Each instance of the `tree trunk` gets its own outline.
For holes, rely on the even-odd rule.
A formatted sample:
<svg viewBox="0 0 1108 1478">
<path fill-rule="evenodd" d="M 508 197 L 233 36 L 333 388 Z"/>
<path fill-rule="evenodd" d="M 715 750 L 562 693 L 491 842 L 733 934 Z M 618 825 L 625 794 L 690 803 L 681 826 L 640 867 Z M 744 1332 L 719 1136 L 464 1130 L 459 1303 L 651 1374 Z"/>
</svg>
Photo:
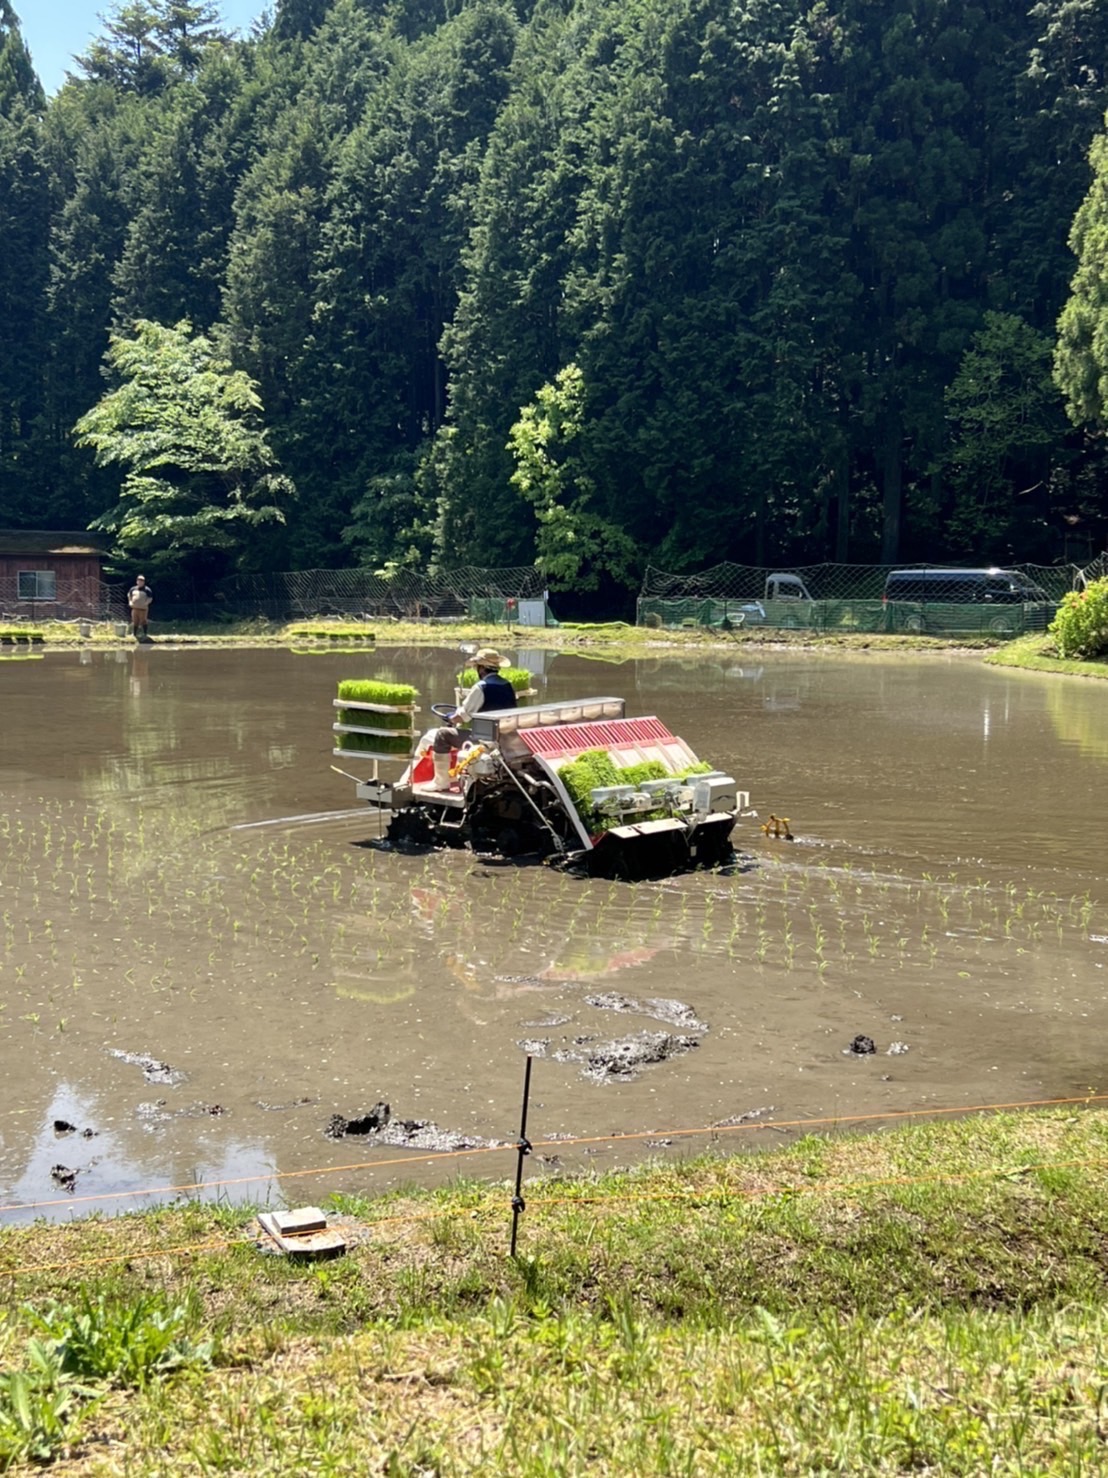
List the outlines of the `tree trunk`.
<svg viewBox="0 0 1108 1478">
<path fill-rule="evenodd" d="M 883 491 L 883 524 L 881 562 L 889 565 L 898 559 L 900 535 L 902 484 L 901 434 L 899 413 L 893 409 L 889 414 L 885 432 L 882 475 Z"/>
<path fill-rule="evenodd" d="M 834 558 L 837 563 L 847 563 L 849 551 L 850 521 L 850 491 L 849 462 L 847 450 L 844 446 L 837 455 L 835 473 L 837 504 L 836 537 Z"/>
</svg>

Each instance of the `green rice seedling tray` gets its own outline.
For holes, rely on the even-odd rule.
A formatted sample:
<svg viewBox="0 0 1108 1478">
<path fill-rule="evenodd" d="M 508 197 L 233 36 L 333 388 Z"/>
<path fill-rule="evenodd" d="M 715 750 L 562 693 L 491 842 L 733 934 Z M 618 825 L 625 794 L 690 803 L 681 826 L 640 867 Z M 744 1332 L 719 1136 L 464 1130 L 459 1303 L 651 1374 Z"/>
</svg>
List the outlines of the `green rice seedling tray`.
<svg viewBox="0 0 1108 1478">
<path fill-rule="evenodd" d="M 357 752 L 380 757 L 406 757 L 410 755 L 412 747 L 412 737 L 408 735 L 343 731 L 338 732 L 338 746 L 333 752 L 337 754 Z"/>
<path fill-rule="evenodd" d="M 366 679 L 351 679 L 338 682 L 338 700 L 342 700 L 342 706 L 364 705 L 381 708 L 414 710 L 417 689 L 409 685 Z"/>
</svg>

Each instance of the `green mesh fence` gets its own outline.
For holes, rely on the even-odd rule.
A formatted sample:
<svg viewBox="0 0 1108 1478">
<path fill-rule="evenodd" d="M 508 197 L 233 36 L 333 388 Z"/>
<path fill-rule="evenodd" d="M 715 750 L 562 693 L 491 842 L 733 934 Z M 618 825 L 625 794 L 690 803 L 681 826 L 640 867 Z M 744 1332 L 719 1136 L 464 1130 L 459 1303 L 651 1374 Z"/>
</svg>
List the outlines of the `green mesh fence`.
<svg viewBox="0 0 1108 1478">
<path fill-rule="evenodd" d="M 514 597 L 496 598 L 470 597 L 466 603 L 467 613 L 471 620 L 485 624 L 532 627 L 557 627 L 559 623 L 550 608 L 544 591 L 541 597 L 532 596 L 519 599 Z"/>
<path fill-rule="evenodd" d="M 1053 566 L 1029 565 L 966 568 L 898 565 L 857 566 L 830 564 L 771 569 L 724 563 L 690 574 L 671 574 L 649 567 L 637 605 L 637 624 L 657 628 L 749 629 L 755 627 L 820 631 L 896 632 L 950 635 L 1009 637 L 1047 629 L 1062 596 L 1108 568 L 1108 555 L 1083 568 L 1072 564 Z"/>
<path fill-rule="evenodd" d="M 159 613 L 201 618 L 222 615 L 229 617 L 263 616 L 277 621 L 322 616 L 416 619 L 464 619 L 476 605 L 500 613 L 479 619 L 505 620 L 509 601 L 542 599 L 545 595 L 545 577 L 533 566 L 507 568 L 465 567 L 434 572 L 399 571 L 388 577 L 367 569 L 311 570 L 238 575 L 214 585 L 193 585 L 159 593 Z"/>
</svg>

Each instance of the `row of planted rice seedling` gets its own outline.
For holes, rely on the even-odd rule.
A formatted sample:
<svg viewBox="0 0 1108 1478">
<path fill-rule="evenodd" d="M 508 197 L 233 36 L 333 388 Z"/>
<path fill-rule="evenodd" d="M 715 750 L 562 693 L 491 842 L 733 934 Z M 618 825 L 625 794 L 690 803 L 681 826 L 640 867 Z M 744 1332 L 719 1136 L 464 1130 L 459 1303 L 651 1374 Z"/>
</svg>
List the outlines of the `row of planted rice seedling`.
<svg viewBox="0 0 1108 1478">
<path fill-rule="evenodd" d="M 326 838 L 244 834 L 190 848 L 187 828 L 172 849 L 154 839 L 165 833 L 163 813 L 66 806 L 39 796 L 0 815 L 0 977 L 11 1018 L 35 1025 L 53 1009 L 68 1018 L 72 997 L 100 971 L 121 990 L 153 990 L 166 983 L 207 993 L 223 967 L 282 979 L 293 961 L 322 970 L 354 946 L 342 937 L 353 918 L 372 918 L 375 968 L 435 947 L 439 929 L 455 951 L 460 926 L 471 923 L 476 938 L 492 932 L 507 971 L 517 942 L 566 966 L 568 941 L 577 939 L 591 960 L 619 941 L 649 939 L 704 959 L 723 958 L 754 968 L 817 974 L 820 980 L 851 980 L 858 964 L 971 979 L 990 962 L 1004 962 L 1017 980 L 1028 972 L 1018 959 L 1043 945 L 1072 950 L 1104 928 L 1088 896 L 1060 899 L 1014 884 L 998 885 L 960 875 L 913 876 L 842 865 L 802 866 L 766 855 L 754 872 L 680 879 L 633 890 L 539 870 L 502 876 L 494 894 L 473 895 L 443 857 L 430 856 L 420 865 L 360 852 L 353 860 Z M 111 935 L 133 940 L 134 978 L 115 961 Z M 415 945 L 411 927 L 418 898 L 427 940 Z M 616 783 L 628 783 L 628 770 L 614 769 Z M 593 769 L 591 778 L 602 783 L 613 775 Z"/>
<path fill-rule="evenodd" d="M 182 832 L 173 848 L 165 847 L 163 813 L 76 807 L 38 796 L 0 816 L 0 991 L 8 1009 L 0 1018 L 0 1036 L 70 1030 L 93 1010 L 118 1009 L 131 995 L 169 988 L 204 1002 L 232 970 L 244 989 L 262 988 L 303 971 L 331 972 L 357 990 L 362 974 L 427 969 L 435 962 L 488 960 L 492 970 L 467 967 L 466 992 L 495 995 L 525 957 L 527 971 L 584 982 L 612 972 L 633 940 L 647 959 L 700 962 L 731 961 L 752 972 L 799 972 L 813 985 L 848 989 L 910 968 L 957 989 L 999 961 L 1012 972 L 1013 988 L 1050 972 L 1056 940 L 1069 956 L 1104 928 L 1087 896 L 1060 899 L 1013 884 L 998 886 L 954 874 L 932 879 L 829 864 L 807 867 L 766 855 L 757 869 L 732 876 L 695 876 L 637 888 L 580 880 L 539 869 L 499 874 L 495 890 L 473 888 L 470 869 L 434 854 L 418 861 L 347 849 L 329 836 L 243 832 L 219 837 Z M 139 886 L 132 866 L 137 854 L 145 863 Z M 113 935 L 130 940 L 124 961 Z"/>
</svg>

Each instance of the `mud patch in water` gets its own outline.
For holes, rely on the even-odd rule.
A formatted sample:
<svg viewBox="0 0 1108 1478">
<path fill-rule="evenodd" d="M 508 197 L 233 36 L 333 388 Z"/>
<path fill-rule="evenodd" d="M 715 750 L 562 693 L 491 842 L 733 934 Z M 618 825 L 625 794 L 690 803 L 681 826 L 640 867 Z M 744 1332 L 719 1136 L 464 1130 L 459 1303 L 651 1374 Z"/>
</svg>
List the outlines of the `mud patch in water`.
<svg viewBox="0 0 1108 1478">
<path fill-rule="evenodd" d="M 560 1049 L 552 1054 L 553 1061 L 583 1063 L 582 1076 L 594 1082 L 606 1083 L 616 1079 L 629 1080 L 638 1076 L 643 1069 L 699 1047 L 699 1037 L 657 1032 L 642 1031 L 623 1038 L 599 1044 L 584 1051 L 571 1048 Z"/>
<path fill-rule="evenodd" d="M 695 1049 L 709 1028 L 688 1004 L 675 998 L 653 997 L 642 1000 L 617 992 L 602 992 L 584 996 L 584 1004 L 594 1010 L 642 1016 L 686 1029 L 683 1033 L 659 1032 L 645 1029 L 614 1040 L 598 1041 L 599 1033 L 581 1033 L 571 1038 L 561 1037 L 562 1046 L 552 1051 L 552 1038 L 523 1038 L 516 1044 L 528 1055 L 564 1063 L 579 1063 L 583 1065 L 582 1077 L 600 1083 L 637 1078 L 643 1070 Z M 557 1025 L 572 1018 L 554 1018 Z"/>
<path fill-rule="evenodd" d="M 348 1119 L 339 1114 L 333 1115 L 324 1132 L 327 1138 L 338 1140 L 351 1137 L 399 1148 L 410 1148 L 446 1153 L 478 1148 L 501 1148 L 506 1142 L 444 1129 L 430 1121 L 414 1119 L 399 1119 L 392 1116 L 390 1105 L 381 1101 L 365 1114 Z"/>
<path fill-rule="evenodd" d="M 679 1000 L 667 998 L 652 998 L 642 1001 L 614 992 L 608 992 L 585 997 L 585 1003 L 597 1009 L 643 1015 L 690 1032 L 703 1034 L 709 1030 L 709 1026 L 698 1018 L 690 1006 Z"/>
<path fill-rule="evenodd" d="M 97 1136 L 97 1131 L 89 1127 L 79 1132 L 76 1125 L 64 1119 L 55 1119 L 53 1125 L 55 1138 L 64 1138 L 79 1133 L 81 1138 L 90 1139 Z"/>
<path fill-rule="evenodd" d="M 109 1049 L 109 1055 L 128 1064 L 140 1068 L 146 1081 L 150 1083 L 172 1086 L 176 1086 L 185 1080 L 185 1074 L 166 1063 L 147 1054 L 138 1054 L 119 1049 Z"/>
</svg>

